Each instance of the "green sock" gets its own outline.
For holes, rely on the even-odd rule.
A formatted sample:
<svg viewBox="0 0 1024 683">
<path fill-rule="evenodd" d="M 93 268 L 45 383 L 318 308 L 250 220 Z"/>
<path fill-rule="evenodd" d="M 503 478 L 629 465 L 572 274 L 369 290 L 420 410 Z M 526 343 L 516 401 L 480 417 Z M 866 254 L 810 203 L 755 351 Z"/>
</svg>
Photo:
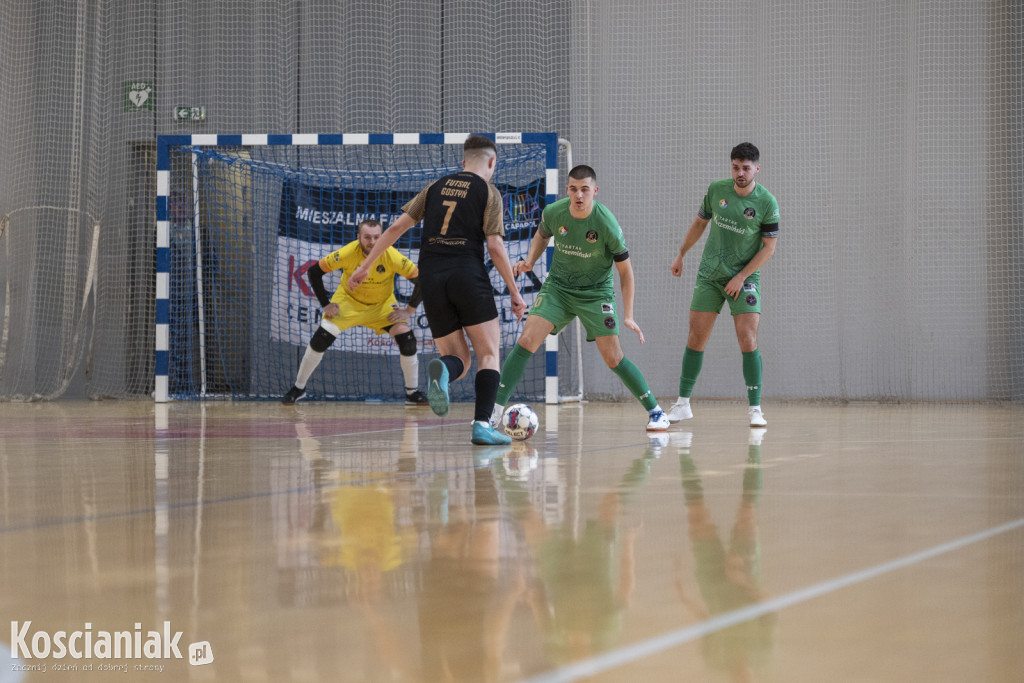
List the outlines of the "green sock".
<svg viewBox="0 0 1024 683">
<path fill-rule="evenodd" d="M 704 352 L 694 350 L 686 346 L 684 352 L 679 387 L 679 396 L 689 398 L 692 394 L 697 379 L 701 370 Z"/>
<path fill-rule="evenodd" d="M 527 364 L 534 354 L 516 343 L 507 357 L 502 367 L 496 399 L 496 403 L 503 406 L 507 404 L 514 389 L 522 378 Z"/>
<path fill-rule="evenodd" d="M 628 358 L 624 357 L 616 367 L 611 369 L 620 379 L 623 383 L 648 411 L 656 407 L 658 404 L 640 370 L 628 359 Z"/>
<path fill-rule="evenodd" d="M 762 365 L 762 361 L 759 349 L 749 352 L 743 352 L 742 368 L 747 390 L 749 406 L 757 406 L 761 404 Z"/>
</svg>

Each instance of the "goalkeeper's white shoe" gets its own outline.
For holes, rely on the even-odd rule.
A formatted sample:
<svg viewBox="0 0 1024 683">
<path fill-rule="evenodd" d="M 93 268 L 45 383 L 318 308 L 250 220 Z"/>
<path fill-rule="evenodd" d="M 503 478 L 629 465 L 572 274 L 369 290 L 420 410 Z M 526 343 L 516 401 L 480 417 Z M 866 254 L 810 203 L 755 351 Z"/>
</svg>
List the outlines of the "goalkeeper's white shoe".
<svg viewBox="0 0 1024 683">
<path fill-rule="evenodd" d="M 749 409 L 750 427 L 754 428 L 761 427 L 765 427 L 767 423 L 760 406 L 750 406 Z"/>
<path fill-rule="evenodd" d="M 684 420 L 693 418 L 693 413 L 688 399 L 677 399 L 677 401 L 672 405 L 667 413 L 668 420 L 672 423 L 676 423 Z"/>
</svg>

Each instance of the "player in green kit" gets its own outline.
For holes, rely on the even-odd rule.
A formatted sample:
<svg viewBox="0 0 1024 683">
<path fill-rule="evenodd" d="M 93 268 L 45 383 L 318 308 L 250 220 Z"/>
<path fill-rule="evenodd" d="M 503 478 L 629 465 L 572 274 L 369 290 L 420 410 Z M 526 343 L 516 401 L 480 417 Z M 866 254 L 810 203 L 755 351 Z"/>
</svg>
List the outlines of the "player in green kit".
<svg viewBox="0 0 1024 683">
<path fill-rule="evenodd" d="M 669 410 L 668 417 L 672 423 L 693 417 L 689 400 L 701 368 L 704 350 L 723 303 L 728 301 L 742 355 L 742 367 L 748 395 L 750 427 L 764 427 L 767 423 L 761 408 L 762 361 L 756 340 L 761 308 L 760 268 L 774 253 L 779 233 L 779 208 L 775 197 L 755 181 L 759 168 L 759 150 L 752 143 L 744 142 L 730 150 L 732 178 L 712 182 L 676 256 L 671 266 L 672 275 L 681 276 L 684 256 L 699 240 L 706 228 L 711 227 L 699 267 L 689 315 L 689 332 L 683 358 L 678 399 Z"/>
<path fill-rule="evenodd" d="M 665 431 L 669 425 L 668 418 L 658 404 L 640 370 L 624 354 L 618 340 L 620 319 L 615 310 L 613 264 L 619 274 L 623 303 L 621 324 L 637 333 L 641 343 L 645 343 L 643 333 L 633 318 L 635 280 L 624 237 L 615 217 L 606 207 L 594 199 L 598 189 L 595 172 L 591 167 L 580 165 L 570 170 L 566 197 L 546 207 L 526 258 L 513 265 L 515 276 L 528 272 L 545 252 L 549 240 L 554 237 L 554 254 L 547 277 L 535 301 L 519 338 L 503 364 L 496 404 L 491 419 L 492 424 L 498 424 L 503 408 L 523 374 L 528 361 L 549 334 L 556 334 L 578 316 L 586 331 L 588 341 L 595 341 L 604 361 L 649 412 L 647 431 Z"/>
</svg>

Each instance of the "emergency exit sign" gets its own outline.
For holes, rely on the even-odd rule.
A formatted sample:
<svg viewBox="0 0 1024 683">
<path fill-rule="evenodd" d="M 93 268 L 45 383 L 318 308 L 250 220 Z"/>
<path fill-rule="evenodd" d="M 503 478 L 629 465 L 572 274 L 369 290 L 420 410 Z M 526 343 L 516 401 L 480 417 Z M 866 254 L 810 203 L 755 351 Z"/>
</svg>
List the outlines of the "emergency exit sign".
<svg viewBox="0 0 1024 683">
<path fill-rule="evenodd" d="M 174 108 L 174 119 L 178 121 L 202 121 L 206 119 L 205 106 L 195 106 L 181 105 Z"/>
</svg>

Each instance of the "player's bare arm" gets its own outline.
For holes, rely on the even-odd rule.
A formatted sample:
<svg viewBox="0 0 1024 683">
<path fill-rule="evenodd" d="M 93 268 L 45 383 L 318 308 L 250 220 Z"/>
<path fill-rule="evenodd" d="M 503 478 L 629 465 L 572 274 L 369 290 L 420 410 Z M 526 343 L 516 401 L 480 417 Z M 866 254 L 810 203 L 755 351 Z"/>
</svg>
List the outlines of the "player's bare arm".
<svg viewBox="0 0 1024 683">
<path fill-rule="evenodd" d="M 671 270 L 673 276 L 680 277 L 682 273 L 683 258 L 690 249 L 697 244 L 703 234 L 709 223 L 709 219 L 696 217 L 688 230 L 683 243 L 680 249 L 672 263 Z"/>
<path fill-rule="evenodd" d="M 621 261 L 615 261 L 615 265 L 618 272 L 623 302 L 623 315 L 622 324 L 637 333 L 641 345 L 646 341 L 641 329 L 634 319 L 633 314 L 635 286 L 635 278 L 629 257 Z"/>
<path fill-rule="evenodd" d="M 504 240 L 501 235 L 493 234 L 486 237 L 487 247 L 490 257 L 509 290 L 512 311 L 517 320 L 521 320 L 526 309 L 526 305 L 520 294 L 515 281 L 515 276 L 505 248 Z"/>
<path fill-rule="evenodd" d="M 388 321 L 394 323 L 404 322 L 413 316 L 422 300 L 422 296 L 418 279 L 419 273 L 418 268 L 414 268 L 413 272 L 406 278 L 414 284 L 414 290 L 407 305 L 403 308 L 396 304 L 392 305 L 393 311 L 387 317 Z"/>
<path fill-rule="evenodd" d="M 365 279 L 369 273 L 369 269 L 378 258 L 414 225 L 417 221 L 404 212 L 389 228 L 382 233 L 373 248 L 360 265 L 350 276 L 347 282 L 348 291 L 354 291 Z"/>
<path fill-rule="evenodd" d="M 513 265 L 514 276 L 518 276 L 533 269 L 537 262 L 545 252 L 549 239 L 543 236 L 540 230 L 537 230 L 532 238 L 530 247 L 527 256 Z"/>
<path fill-rule="evenodd" d="M 724 289 L 726 295 L 731 296 L 734 300 L 737 299 L 742 290 L 743 282 L 753 273 L 760 269 L 763 264 L 773 255 L 777 242 L 777 238 L 762 238 L 763 243 L 762 247 L 746 266 L 735 276 L 727 283 Z"/>
</svg>

